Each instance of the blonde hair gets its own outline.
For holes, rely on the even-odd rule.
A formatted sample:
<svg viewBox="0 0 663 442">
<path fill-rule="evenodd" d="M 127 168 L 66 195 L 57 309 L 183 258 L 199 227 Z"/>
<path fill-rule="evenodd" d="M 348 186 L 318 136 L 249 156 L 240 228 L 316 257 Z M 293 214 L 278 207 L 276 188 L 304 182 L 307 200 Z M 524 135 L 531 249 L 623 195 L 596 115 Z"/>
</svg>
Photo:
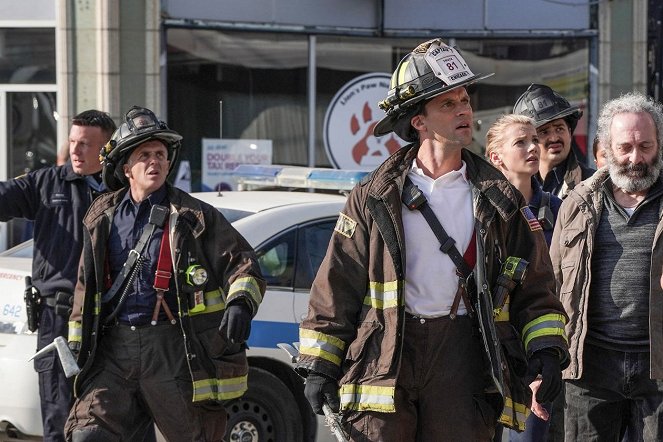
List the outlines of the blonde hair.
<svg viewBox="0 0 663 442">
<path fill-rule="evenodd" d="M 490 127 L 486 134 L 486 140 L 485 155 L 489 160 L 490 154 L 494 151 L 498 151 L 504 142 L 504 132 L 507 127 L 513 124 L 528 124 L 535 128 L 535 123 L 533 119 L 524 115 L 518 114 L 506 114 L 498 118 Z"/>
</svg>

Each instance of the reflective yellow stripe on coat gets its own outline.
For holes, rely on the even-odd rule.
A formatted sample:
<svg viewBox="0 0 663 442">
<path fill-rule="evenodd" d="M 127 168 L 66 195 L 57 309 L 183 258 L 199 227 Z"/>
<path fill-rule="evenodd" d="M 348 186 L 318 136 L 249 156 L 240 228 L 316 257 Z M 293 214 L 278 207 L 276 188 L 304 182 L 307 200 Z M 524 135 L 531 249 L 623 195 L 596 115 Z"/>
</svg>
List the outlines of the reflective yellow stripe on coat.
<svg viewBox="0 0 663 442">
<path fill-rule="evenodd" d="M 189 315 L 192 316 L 211 313 L 219 311 L 224 310 L 226 305 L 223 299 L 223 295 L 221 289 L 210 291 L 204 293 L 204 302 L 205 308 L 199 311 L 189 311 Z"/>
<path fill-rule="evenodd" d="M 240 397 L 245 393 L 248 387 L 247 380 L 247 375 L 237 377 L 224 379 L 206 379 L 193 382 L 193 402 L 197 402 L 207 400 L 228 400 Z"/>
<path fill-rule="evenodd" d="M 333 336 L 311 330 L 300 328 L 300 354 L 304 355 L 308 355 L 321 358 L 334 364 L 340 367 L 345 348 L 345 343 L 340 339 Z"/>
<path fill-rule="evenodd" d="M 82 327 L 81 322 L 75 321 L 68 321 L 68 342 L 82 342 Z"/>
<path fill-rule="evenodd" d="M 503 411 L 499 419 L 499 422 L 511 428 L 521 431 L 525 431 L 525 422 L 531 411 L 524 404 L 514 403 L 510 397 L 506 397 Z"/>
<path fill-rule="evenodd" d="M 260 305 L 262 300 L 262 296 L 258 282 L 254 277 L 242 277 L 234 280 L 230 286 L 227 301 L 229 303 L 235 298 L 243 293 L 247 293 L 251 298 L 256 306 Z"/>
<path fill-rule="evenodd" d="M 528 354 L 528 346 L 531 340 L 543 336 L 562 336 L 568 344 L 568 340 L 565 333 L 565 326 L 566 320 L 563 314 L 547 314 L 541 316 L 526 324 L 521 334 L 523 341 L 525 350 Z"/>
<path fill-rule="evenodd" d="M 402 286 L 401 281 L 390 281 L 385 283 L 377 282 L 370 282 L 368 292 L 364 299 L 364 304 L 376 309 L 384 309 L 398 307 L 398 293 L 401 286 Z"/>
<path fill-rule="evenodd" d="M 367 411 L 388 412 L 395 412 L 394 396 L 396 387 L 349 384 L 345 384 L 341 386 L 340 393 L 341 410 Z"/>
</svg>

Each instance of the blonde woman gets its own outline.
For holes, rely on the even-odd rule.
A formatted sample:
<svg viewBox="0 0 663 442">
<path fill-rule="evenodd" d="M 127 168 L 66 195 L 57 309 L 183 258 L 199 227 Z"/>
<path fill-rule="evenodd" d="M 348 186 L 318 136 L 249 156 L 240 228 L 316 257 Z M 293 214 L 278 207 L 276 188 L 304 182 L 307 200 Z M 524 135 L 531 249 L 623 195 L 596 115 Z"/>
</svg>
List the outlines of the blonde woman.
<svg viewBox="0 0 663 442">
<path fill-rule="evenodd" d="M 561 202 L 558 197 L 542 190 L 541 186 L 535 177 L 539 169 L 539 149 L 537 133 L 532 119 L 523 115 L 509 114 L 501 117 L 490 127 L 486 135 L 486 155 L 491 163 L 504 174 L 508 181 L 519 190 L 527 202 L 530 209 L 537 218 L 544 232 L 548 246 L 550 246 L 554 225 Z M 537 403 L 533 394 L 532 413 L 527 419 L 525 425 L 525 430 L 522 434 L 509 429 L 509 442 L 534 442 L 547 440 L 552 403 L 541 404 Z M 530 386 L 535 393 L 541 381 L 536 379 Z"/>
<path fill-rule="evenodd" d="M 548 246 L 552 237 L 552 232 L 561 200 L 550 193 L 542 191 L 541 186 L 535 177 L 539 169 L 539 151 L 537 133 L 532 119 L 523 115 L 509 114 L 501 117 L 491 126 L 486 135 L 486 155 L 491 163 L 502 172 L 512 185 L 518 189 L 524 197 L 533 213 L 537 218 L 544 232 Z"/>
</svg>

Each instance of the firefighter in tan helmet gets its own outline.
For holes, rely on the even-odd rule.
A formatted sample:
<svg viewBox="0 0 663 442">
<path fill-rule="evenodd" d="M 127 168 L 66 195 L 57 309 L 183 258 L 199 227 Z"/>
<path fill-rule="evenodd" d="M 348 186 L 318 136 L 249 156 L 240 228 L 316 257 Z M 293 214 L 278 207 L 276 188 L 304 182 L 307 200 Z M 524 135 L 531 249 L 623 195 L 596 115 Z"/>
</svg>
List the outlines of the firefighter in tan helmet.
<svg viewBox="0 0 663 442">
<path fill-rule="evenodd" d="M 325 402 L 340 412 L 342 424 L 352 441 L 491 440 L 498 421 L 518 429 L 523 425 L 531 395 L 523 379 L 541 374 L 544 380 L 538 393 L 542 400 L 560 391 L 560 367 L 567 363 L 567 347 L 564 335 L 565 313 L 554 295 L 554 280 L 542 230 L 523 198 L 496 169 L 464 148 L 472 141 L 472 108 L 466 86 L 491 76 L 473 73 L 458 50 L 435 38 L 418 46 L 399 63 L 393 75 L 388 97 L 380 103 L 387 114 L 374 129 L 376 137 L 393 131 L 411 143 L 393 154 L 352 191 L 337 223 L 328 251 L 312 288 L 308 315 L 300 326 L 301 357 L 296 369 L 306 377 L 305 395 L 318 414 Z"/>
</svg>

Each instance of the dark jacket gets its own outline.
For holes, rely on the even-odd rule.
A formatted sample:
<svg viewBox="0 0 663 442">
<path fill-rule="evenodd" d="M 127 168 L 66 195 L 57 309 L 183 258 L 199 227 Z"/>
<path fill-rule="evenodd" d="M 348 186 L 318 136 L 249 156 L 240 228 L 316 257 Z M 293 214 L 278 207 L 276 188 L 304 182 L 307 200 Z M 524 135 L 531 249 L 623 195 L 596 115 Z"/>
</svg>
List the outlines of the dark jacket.
<svg viewBox="0 0 663 442">
<path fill-rule="evenodd" d="M 23 176 L 0 183 L 0 221 L 7 221 L 13 218 L 23 218 L 35 221 L 34 236 L 34 248 L 32 266 L 32 282 L 39 290 L 43 296 L 53 296 L 57 290 L 73 292 L 77 275 L 78 263 L 82 247 L 82 224 L 83 218 L 93 199 L 92 192 L 84 177 L 73 172 L 71 163 L 61 166 L 44 168 L 29 173 Z"/>
<path fill-rule="evenodd" d="M 248 363 L 244 349 L 228 355 L 229 345 L 218 330 L 227 304 L 238 297 L 244 298 L 251 307 L 254 317 L 262 300 L 265 287 L 253 249 L 248 243 L 215 208 L 174 187 L 168 186 L 168 200 L 170 204 L 169 226 L 173 266 L 179 311 L 179 322 L 187 354 L 182 358 L 188 358 L 193 389 L 193 398 L 184 398 L 195 402 L 227 400 L 241 396 L 247 388 Z M 109 310 L 100 303 L 105 287 L 105 263 L 109 234 L 114 211 L 126 192 L 127 188 L 101 196 L 94 202 L 84 220 L 84 243 L 73 310 L 69 325 L 69 342 L 80 342 L 79 365 L 82 371 L 76 378 L 74 386 L 76 396 L 80 393 L 93 362 L 104 316 Z M 205 310 L 189 311 L 190 303 L 185 281 L 186 269 L 195 262 L 207 270 L 209 279 L 204 288 Z"/>
<path fill-rule="evenodd" d="M 566 197 L 569 191 L 571 190 L 582 181 L 592 176 L 595 170 L 585 165 L 578 161 L 577 156 L 572 147 L 565 161 L 562 162 L 551 170 L 543 183 L 543 190 L 548 191 L 562 199 Z"/>
<path fill-rule="evenodd" d="M 562 200 L 558 197 L 549 192 L 543 191 L 541 185 L 534 176 L 531 181 L 533 193 L 530 201 L 529 206 L 533 213 L 539 220 L 542 226 L 548 247 L 550 247 L 554 227 Z M 545 208 L 541 210 L 542 201 L 547 195 L 549 212 Z"/>
<path fill-rule="evenodd" d="M 341 409 L 348 410 L 394 412 L 394 392 L 399 369 L 403 342 L 405 258 L 401 195 L 405 178 L 418 147 L 411 145 L 401 149 L 379 166 L 369 179 L 354 188 L 340 216 L 327 253 L 312 287 L 308 315 L 301 325 L 299 372 L 314 371 L 339 380 L 341 391 Z M 509 402 L 512 375 L 502 370 L 507 366 L 501 361 L 512 356 L 519 358 L 521 373 L 526 365 L 525 357 L 542 348 L 555 346 L 566 360 L 566 343 L 563 336 L 566 317 L 559 301 L 555 298 L 553 274 L 544 237 L 525 217 L 528 210 L 523 198 L 502 175 L 482 158 L 463 149 L 463 155 L 472 189 L 477 249 L 476 283 L 479 293 L 474 307 L 478 312 L 492 382 L 485 391 L 499 391 L 498 403 L 508 403 L 499 420 L 507 425 L 523 428 L 527 398 L 519 397 L 517 403 Z M 494 318 L 491 291 L 501 269 L 501 263 L 509 256 L 522 257 L 530 262 L 525 281 L 513 290 L 511 298 L 498 317 Z"/>
</svg>

